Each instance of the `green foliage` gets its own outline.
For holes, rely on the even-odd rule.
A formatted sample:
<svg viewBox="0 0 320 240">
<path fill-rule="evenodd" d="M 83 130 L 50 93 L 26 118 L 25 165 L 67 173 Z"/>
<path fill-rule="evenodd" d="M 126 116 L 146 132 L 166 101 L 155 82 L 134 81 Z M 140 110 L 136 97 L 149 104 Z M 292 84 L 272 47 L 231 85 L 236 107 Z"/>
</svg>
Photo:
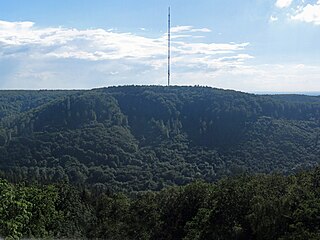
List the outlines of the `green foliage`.
<svg viewBox="0 0 320 240">
<path fill-rule="evenodd" d="M 136 194 L 129 196 L 121 193 L 113 194 L 98 186 L 89 189 L 81 187 L 76 188 L 65 184 L 40 186 L 34 185 L 26 186 L 10 184 L 5 180 L 0 180 L 0 236 L 8 238 L 68 238 L 131 239 L 194 239 L 198 240 L 211 239 L 320 239 L 320 196 L 319 179 L 320 167 L 310 171 L 289 176 L 275 175 L 241 176 L 234 178 L 223 179 L 214 184 L 197 181 L 182 187 L 170 187 L 158 192 L 148 192 Z"/>
<path fill-rule="evenodd" d="M 23 228 L 30 220 L 32 214 L 29 210 L 31 203 L 27 201 L 25 196 L 25 192 L 19 188 L 15 189 L 12 185 L 5 181 L 0 179 L 0 236 L 4 236 L 8 238 L 17 239 L 23 236 L 22 233 Z"/>
<path fill-rule="evenodd" d="M 167 186 L 184 185 L 198 179 L 213 182 L 224 177 L 246 173 L 264 173 L 279 172 L 287 174 L 317 166 L 320 161 L 320 98 L 296 95 L 263 96 L 203 87 L 124 86 L 82 91 L 1 91 L 0 96 L 3 116 L 0 120 L 0 175 L 13 182 L 25 181 L 39 183 L 69 182 L 75 185 L 93 185 L 98 184 L 112 191 L 136 192 L 150 190 L 160 190 Z"/>
<path fill-rule="evenodd" d="M 0 176 L 8 180 L 0 180 L 0 236 L 7 238 L 87 238 L 132 239 L 320 239 L 320 169 L 315 167 L 320 163 L 320 98 L 294 95 L 262 96 L 202 87 L 146 87 L 127 86 L 81 91 L 0 91 Z M 276 175 L 252 175 L 252 173 L 268 173 L 273 172 L 283 173 L 290 176 Z M 300 173 L 301 169 L 312 169 L 312 171 Z"/>
<path fill-rule="evenodd" d="M 58 213 L 55 208 L 55 202 L 57 201 L 58 195 L 57 189 L 52 186 L 49 186 L 44 188 L 34 187 L 26 187 L 24 190 L 26 194 L 25 197 L 26 200 L 31 203 L 29 207 L 28 211 L 32 213 L 32 214 L 29 220 L 29 224 L 23 229 L 24 234 L 34 237 L 38 238 L 42 237 L 49 237 L 53 235 L 51 227 L 54 225 L 58 218 Z"/>
</svg>

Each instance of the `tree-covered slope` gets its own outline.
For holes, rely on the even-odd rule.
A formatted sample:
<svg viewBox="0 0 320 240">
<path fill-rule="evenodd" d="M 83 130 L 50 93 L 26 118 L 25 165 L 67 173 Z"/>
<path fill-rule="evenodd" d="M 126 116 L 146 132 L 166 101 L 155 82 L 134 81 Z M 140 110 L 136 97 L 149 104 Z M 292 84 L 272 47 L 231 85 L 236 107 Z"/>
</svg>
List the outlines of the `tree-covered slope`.
<svg viewBox="0 0 320 240">
<path fill-rule="evenodd" d="M 39 91 L 17 90 L 1 90 L 0 95 L 0 120 L 6 117 L 13 116 L 20 113 L 25 112 L 49 102 L 59 98 L 67 96 L 67 95 L 76 93 L 78 91 L 64 91 L 60 90 L 54 91 L 41 90 Z"/>
<path fill-rule="evenodd" d="M 266 175 L 244 176 L 224 179 L 212 184 L 199 181 L 180 187 L 174 187 L 166 188 L 158 192 L 145 192 L 130 197 L 120 193 L 109 193 L 99 185 L 89 188 L 76 188 L 66 184 L 50 185 L 26 185 L 12 184 L 0 178 L 0 236 L 10 239 L 26 238 L 39 239 L 100 239 L 125 240 L 137 239 L 150 240 L 154 239 L 195 240 L 233 239 L 238 240 L 259 239 L 263 240 L 274 239 L 290 240 L 295 239 L 307 239 L 318 240 L 320 236 L 320 169 L 316 168 L 310 171 L 289 176 L 275 175 Z"/>
<path fill-rule="evenodd" d="M 158 190 L 167 185 L 181 185 L 200 178 L 209 181 L 217 180 L 223 176 L 247 172 L 280 172 L 289 173 L 301 168 L 312 167 L 320 163 L 320 101 L 319 97 L 287 95 L 279 96 L 262 96 L 202 87 L 125 86 L 72 92 L 49 92 L 44 96 L 38 96 L 44 92 L 28 91 L 30 110 L 16 107 L 8 110 L 1 124 L 0 137 L 0 167 L 3 175 L 13 181 L 30 180 L 43 182 L 66 181 L 83 184 L 100 184 L 113 190 L 124 189 L 129 191 Z M 3 105 L 21 106 L 14 101 L 3 100 Z"/>
</svg>

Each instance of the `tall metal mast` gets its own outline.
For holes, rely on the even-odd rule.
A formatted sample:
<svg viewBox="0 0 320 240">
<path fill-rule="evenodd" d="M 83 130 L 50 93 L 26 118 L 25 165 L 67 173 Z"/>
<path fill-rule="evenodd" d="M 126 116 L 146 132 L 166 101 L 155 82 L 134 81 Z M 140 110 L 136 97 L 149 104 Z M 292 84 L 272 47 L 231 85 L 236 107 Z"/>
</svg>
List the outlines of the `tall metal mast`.
<svg viewBox="0 0 320 240">
<path fill-rule="evenodd" d="M 170 86 L 170 7 L 168 7 L 168 86 Z"/>
</svg>

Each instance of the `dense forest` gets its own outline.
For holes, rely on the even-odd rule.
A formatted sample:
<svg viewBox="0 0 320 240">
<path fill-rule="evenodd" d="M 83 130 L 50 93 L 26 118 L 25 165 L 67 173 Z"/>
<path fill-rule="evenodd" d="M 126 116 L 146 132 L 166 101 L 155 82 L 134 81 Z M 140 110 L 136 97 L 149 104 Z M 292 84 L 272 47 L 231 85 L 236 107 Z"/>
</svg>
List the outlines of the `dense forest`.
<svg viewBox="0 0 320 240">
<path fill-rule="evenodd" d="M 86 238 L 119 240 L 132 239 L 170 239 L 174 240 L 237 239 L 241 240 L 260 239 L 320 239 L 320 111 L 320 97 L 299 95 L 259 95 L 202 87 L 123 86 L 88 90 L 60 91 L 0 91 L 0 236 L 10 239 L 25 238 Z"/>
<path fill-rule="evenodd" d="M 78 91 L 0 91 L 0 176 L 13 183 L 25 182 L 37 184 L 46 184 L 64 182 L 79 186 L 99 187 L 111 192 L 119 192 L 132 193 L 151 190 L 159 191 L 165 187 L 177 185 L 183 186 L 196 180 L 214 182 L 224 177 L 252 173 L 281 173 L 286 175 L 305 169 L 312 169 L 320 163 L 320 97 L 299 95 L 258 95 L 201 87 L 124 86 Z"/>
<path fill-rule="evenodd" d="M 215 183 L 207 183 L 200 181 L 181 187 L 170 187 L 157 192 L 145 192 L 129 197 L 121 193 L 110 193 L 97 185 L 91 188 L 76 188 L 62 183 L 53 185 L 33 185 L 11 184 L 4 180 L 0 180 L 0 235 L 9 238 L 56 238 L 63 239 L 68 238 L 79 239 L 79 238 L 120 240 L 133 239 L 199 240 L 222 239 L 241 239 L 245 240 L 256 239 L 278 239 L 287 240 L 300 239 L 316 240 L 320 239 L 320 167 L 309 171 L 289 176 L 273 175 L 240 176 L 221 180 Z"/>
</svg>

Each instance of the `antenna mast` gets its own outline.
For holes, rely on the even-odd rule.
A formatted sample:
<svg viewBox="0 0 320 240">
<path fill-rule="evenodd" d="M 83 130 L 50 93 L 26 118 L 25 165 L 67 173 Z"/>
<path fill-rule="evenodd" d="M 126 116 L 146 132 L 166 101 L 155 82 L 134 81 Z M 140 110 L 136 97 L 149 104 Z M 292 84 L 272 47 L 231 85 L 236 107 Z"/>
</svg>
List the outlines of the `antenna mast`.
<svg viewBox="0 0 320 240">
<path fill-rule="evenodd" d="M 170 5 L 168 8 L 168 86 L 170 86 Z"/>
</svg>

